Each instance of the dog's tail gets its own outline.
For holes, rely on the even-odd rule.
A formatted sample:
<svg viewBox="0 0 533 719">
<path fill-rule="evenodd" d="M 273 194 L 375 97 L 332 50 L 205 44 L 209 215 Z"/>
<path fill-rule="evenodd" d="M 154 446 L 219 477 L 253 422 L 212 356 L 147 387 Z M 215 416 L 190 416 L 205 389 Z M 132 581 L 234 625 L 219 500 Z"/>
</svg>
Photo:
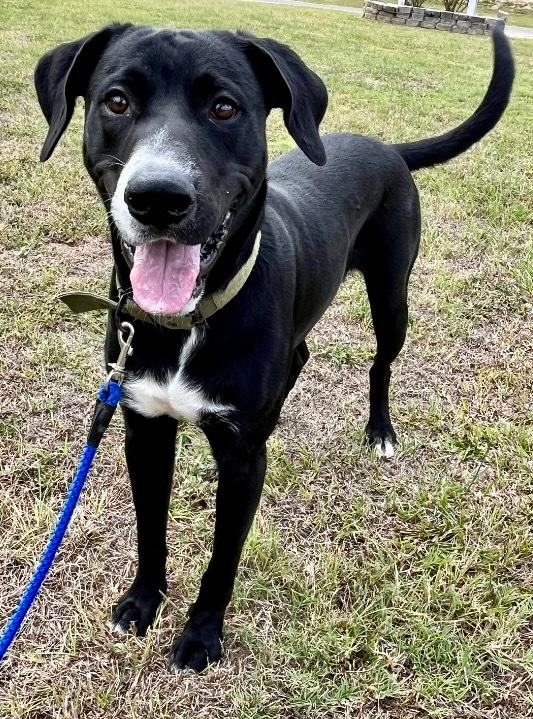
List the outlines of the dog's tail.
<svg viewBox="0 0 533 719">
<path fill-rule="evenodd" d="M 423 140 L 393 145 L 394 149 L 401 155 L 408 167 L 412 171 L 446 162 L 464 152 L 488 133 L 499 121 L 508 104 L 514 79 L 514 63 L 509 41 L 505 37 L 503 27 L 496 26 L 493 33 L 494 64 L 492 77 L 487 91 L 481 103 L 472 116 L 456 128 L 440 136 Z"/>
</svg>

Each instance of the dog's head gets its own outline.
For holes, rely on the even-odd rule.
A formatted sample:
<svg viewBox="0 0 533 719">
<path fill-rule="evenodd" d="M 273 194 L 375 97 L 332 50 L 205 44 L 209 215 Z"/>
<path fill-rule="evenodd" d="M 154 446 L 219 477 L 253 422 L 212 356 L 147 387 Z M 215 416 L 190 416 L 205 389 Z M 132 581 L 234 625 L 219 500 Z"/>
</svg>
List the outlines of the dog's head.
<svg viewBox="0 0 533 719">
<path fill-rule="evenodd" d="M 137 301 L 149 312 L 185 312 L 200 280 L 214 264 L 234 214 L 245 208 L 264 180 L 267 161 L 265 131 L 266 118 L 272 107 L 282 107 L 287 129 L 303 152 L 316 164 L 325 164 L 325 152 L 317 129 L 327 107 L 327 93 L 322 82 L 289 47 L 272 40 L 225 32 L 159 30 L 129 25 L 112 25 L 82 39 L 56 47 L 39 61 L 34 75 L 40 105 L 50 127 L 41 154 L 42 162 L 49 158 L 72 117 L 77 96 L 85 97 L 84 159 L 87 168 L 104 201 L 110 204 L 110 220 L 115 224 L 133 267 L 131 278 Z M 166 276 L 168 288 L 160 290 Z"/>
</svg>

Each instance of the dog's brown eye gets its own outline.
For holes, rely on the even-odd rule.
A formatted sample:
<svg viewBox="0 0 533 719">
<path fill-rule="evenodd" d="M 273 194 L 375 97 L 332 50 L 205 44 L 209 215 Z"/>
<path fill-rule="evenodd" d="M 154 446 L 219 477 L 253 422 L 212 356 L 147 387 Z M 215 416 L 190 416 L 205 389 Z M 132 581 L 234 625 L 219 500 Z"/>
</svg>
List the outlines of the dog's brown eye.
<svg viewBox="0 0 533 719">
<path fill-rule="evenodd" d="M 212 117 L 218 120 L 229 120 L 233 118 L 237 113 L 237 108 L 234 103 L 226 98 L 219 100 L 213 105 L 211 112 Z"/>
<path fill-rule="evenodd" d="M 106 106 L 112 113 L 117 114 L 123 114 L 129 108 L 129 104 L 126 98 L 122 95 L 118 93 L 113 93 L 107 97 L 106 102 Z"/>
</svg>

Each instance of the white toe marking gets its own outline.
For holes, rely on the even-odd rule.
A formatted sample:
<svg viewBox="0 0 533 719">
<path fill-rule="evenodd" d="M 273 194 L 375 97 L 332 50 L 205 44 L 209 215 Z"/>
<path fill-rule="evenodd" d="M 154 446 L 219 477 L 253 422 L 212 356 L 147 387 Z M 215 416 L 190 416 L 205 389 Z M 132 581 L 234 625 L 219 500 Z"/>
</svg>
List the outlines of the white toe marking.
<svg viewBox="0 0 533 719">
<path fill-rule="evenodd" d="M 387 439 L 382 442 L 378 441 L 373 444 L 373 449 L 377 457 L 382 458 L 389 459 L 393 457 L 395 453 L 394 446 L 390 440 Z"/>
<path fill-rule="evenodd" d="M 119 623 L 115 623 L 111 621 L 108 621 L 107 624 L 108 629 L 114 634 L 117 635 L 123 635 L 127 634 L 127 631 L 122 627 L 121 627 Z"/>
</svg>

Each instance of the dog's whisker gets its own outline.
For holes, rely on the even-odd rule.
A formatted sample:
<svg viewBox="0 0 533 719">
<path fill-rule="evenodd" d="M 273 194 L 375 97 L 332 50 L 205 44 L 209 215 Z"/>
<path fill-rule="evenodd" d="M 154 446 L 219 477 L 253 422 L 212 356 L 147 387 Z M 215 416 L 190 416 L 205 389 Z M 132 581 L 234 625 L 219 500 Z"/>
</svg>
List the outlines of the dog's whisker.
<svg viewBox="0 0 533 719">
<path fill-rule="evenodd" d="M 119 158 L 113 155 L 107 153 L 103 156 L 105 156 L 117 161 L 111 166 L 114 166 L 119 165 L 125 167 L 126 163 Z"/>
</svg>

